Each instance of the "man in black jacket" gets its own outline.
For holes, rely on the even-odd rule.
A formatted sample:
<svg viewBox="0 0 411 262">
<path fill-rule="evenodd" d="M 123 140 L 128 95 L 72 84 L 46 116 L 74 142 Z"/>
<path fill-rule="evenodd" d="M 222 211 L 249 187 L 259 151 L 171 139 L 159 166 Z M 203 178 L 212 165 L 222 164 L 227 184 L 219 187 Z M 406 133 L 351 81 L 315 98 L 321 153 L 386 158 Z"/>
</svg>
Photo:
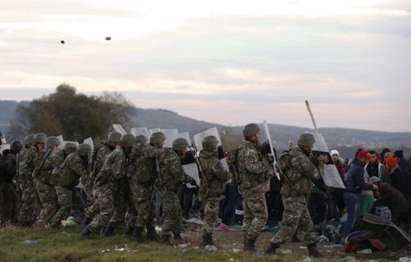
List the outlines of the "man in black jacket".
<svg viewBox="0 0 411 262">
<path fill-rule="evenodd" d="M 347 220 L 343 227 L 342 237 L 346 237 L 349 233 L 350 234 L 352 230 L 358 216 L 358 210 L 360 194 L 362 190 L 370 190 L 377 186 L 370 184 L 366 184 L 364 179 L 365 167 L 369 157 L 369 153 L 365 150 L 360 150 L 357 154 L 355 159 L 353 160 L 345 177 L 345 181 L 346 187 L 344 194 L 344 199 L 347 209 Z"/>
<path fill-rule="evenodd" d="M 0 160 L 0 226 L 3 226 L 16 223 L 16 208 L 17 200 L 16 189 L 14 181 L 16 173 L 16 156 L 22 147 L 21 142 L 16 141 L 12 143 L 10 151 L 4 153 Z"/>
</svg>

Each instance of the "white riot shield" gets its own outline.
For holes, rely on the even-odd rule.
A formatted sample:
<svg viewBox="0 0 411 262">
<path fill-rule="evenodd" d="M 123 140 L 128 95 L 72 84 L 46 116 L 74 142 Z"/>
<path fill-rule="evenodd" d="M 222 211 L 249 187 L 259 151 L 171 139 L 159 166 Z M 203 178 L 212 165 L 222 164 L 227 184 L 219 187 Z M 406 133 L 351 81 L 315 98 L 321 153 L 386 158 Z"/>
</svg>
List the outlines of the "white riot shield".
<svg viewBox="0 0 411 262">
<path fill-rule="evenodd" d="M 8 150 L 10 150 L 10 144 L 1 144 L 0 147 L 0 151 L 2 155 L 3 153 L 3 151 Z"/>
<path fill-rule="evenodd" d="M 324 173 L 323 180 L 325 184 L 329 187 L 336 188 L 345 189 L 345 186 L 337 169 L 335 165 L 331 164 L 327 165 L 324 165 Z"/>
<path fill-rule="evenodd" d="M 215 127 L 209 129 L 195 135 L 194 134 L 193 140 L 194 138 L 194 145 L 195 145 L 198 152 L 199 152 L 203 149 L 202 144 L 203 141 L 205 137 L 210 136 L 215 136 L 219 142 L 218 145 L 222 145 L 221 139 L 217 128 Z"/>
<path fill-rule="evenodd" d="M 178 138 L 178 134 L 179 134 L 177 129 L 161 129 L 161 132 L 165 135 L 166 139 L 164 143 L 164 147 L 169 148 L 171 148 L 174 141 L 174 140 Z"/>
<path fill-rule="evenodd" d="M 83 144 L 87 144 L 89 145 L 91 149 L 89 157 L 89 162 L 91 163 L 93 158 L 94 150 L 94 143 L 92 138 L 91 137 L 87 137 L 89 138 L 84 139 Z"/>
<path fill-rule="evenodd" d="M 182 166 L 185 174 L 190 177 L 194 180 L 197 186 L 200 186 L 200 177 L 198 167 L 196 163 L 189 163 L 191 164 L 186 164 Z"/>
<path fill-rule="evenodd" d="M 57 138 L 59 142 L 59 146 L 58 146 L 60 149 L 64 148 L 64 139 L 62 135 L 58 135 L 60 136 L 57 136 Z"/>
<path fill-rule="evenodd" d="M 324 169 L 324 173 L 323 180 L 327 187 L 338 188 L 344 189 L 345 187 L 340 175 L 339 174 L 337 169 L 335 165 L 331 164 L 327 165 L 325 165 Z M 323 152 L 324 153 L 328 153 L 329 155 L 329 149 L 325 140 L 321 133 L 318 132 L 317 124 L 315 120 L 314 115 L 312 111 L 309 103 L 307 99 L 305 102 L 307 109 L 308 112 L 311 118 L 314 128 L 314 132 L 313 134 L 315 138 L 315 143 L 313 149 L 313 151 Z"/>
<path fill-rule="evenodd" d="M 312 150 L 315 151 L 327 153 L 329 153 L 329 149 L 322 134 L 315 130 L 313 133 L 315 140 L 315 142 Z"/>
<path fill-rule="evenodd" d="M 280 181 L 280 176 L 278 172 L 277 173 L 276 165 L 277 161 L 276 156 L 274 152 L 273 144 L 270 133 L 268 125 L 266 121 L 263 121 L 262 126 L 261 124 L 262 128 L 264 137 L 263 139 L 268 142 L 270 146 L 271 154 L 274 160 L 272 166 L 273 164 L 273 169 L 276 176 L 279 181 Z"/>
<path fill-rule="evenodd" d="M 329 164 L 324 166 L 324 175 L 323 179 L 325 184 L 329 187 L 335 188 L 339 188 L 344 189 L 345 187 L 340 175 L 335 165 L 331 164 Z M 317 131 L 319 130 L 314 130 L 313 134 L 315 138 L 315 143 L 313 147 L 313 151 L 316 151 L 329 154 L 329 149 L 322 134 Z"/>
<path fill-rule="evenodd" d="M 127 133 L 123 127 L 119 124 L 113 124 L 112 127 L 114 131 L 120 133 L 122 135 L 128 134 Z"/>
<path fill-rule="evenodd" d="M 151 134 L 150 134 L 149 130 L 145 127 L 133 127 L 135 128 L 131 128 L 130 133 L 134 135 L 136 137 L 142 135 L 143 135 L 148 139 L 149 139 Z"/>
<path fill-rule="evenodd" d="M 154 133 L 161 132 L 161 129 L 159 128 L 152 128 L 154 129 L 149 129 L 149 132 L 150 136 Z"/>
<path fill-rule="evenodd" d="M 189 145 L 191 146 L 192 144 L 189 132 L 181 132 L 183 133 L 179 133 L 177 137 L 178 138 L 182 138 L 186 139 Z"/>
</svg>

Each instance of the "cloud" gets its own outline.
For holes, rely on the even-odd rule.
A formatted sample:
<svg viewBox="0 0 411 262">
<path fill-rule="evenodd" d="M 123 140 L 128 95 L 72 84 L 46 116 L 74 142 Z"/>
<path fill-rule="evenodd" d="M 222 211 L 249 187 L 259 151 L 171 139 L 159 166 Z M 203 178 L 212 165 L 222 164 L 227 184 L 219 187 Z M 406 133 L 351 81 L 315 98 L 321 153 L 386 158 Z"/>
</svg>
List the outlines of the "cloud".
<svg viewBox="0 0 411 262">
<path fill-rule="evenodd" d="M 0 11 L 0 80 L 0 91 L 3 97 L 27 98 L 45 94 L 62 82 L 70 83 L 83 92 L 120 91 L 127 95 L 137 106 L 169 108 L 190 116 L 232 124 L 265 119 L 286 124 L 310 125 L 301 103 L 308 97 L 319 109 L 323 126 L 369 127 L 375 129 L 411 130 L 408 111 L 409 97 L 404 95 L 409 91 L 411 60 L 411 6 L 406 0 L 367 0 L 329 1 L 322 0 L 304 1 L 220 1 L 214 0 L 203 2 L 182 0 L 167 2 L 154 0 L 149 2 L 94 0 L 89 1 L 69 0 L 63 4 L 48 0 L 7 2 Z M 113 41 L 103 41 L 106 35 L 113 36 Z M 66 45 L 59 45 L 60 38 L 66 40 Z"/>
</svg>

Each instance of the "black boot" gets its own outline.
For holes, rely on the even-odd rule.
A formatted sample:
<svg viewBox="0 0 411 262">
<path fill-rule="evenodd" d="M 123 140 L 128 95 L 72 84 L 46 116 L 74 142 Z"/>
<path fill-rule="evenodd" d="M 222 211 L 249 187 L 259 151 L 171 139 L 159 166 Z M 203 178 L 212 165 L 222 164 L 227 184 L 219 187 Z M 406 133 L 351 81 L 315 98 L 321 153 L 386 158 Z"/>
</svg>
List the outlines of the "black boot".
<svg viewBox="0 0 411 262">
<path fill-rule="evenodd" d="M 162 236 L 161 234 L 160 242 L 164 244 L 171 245 L 172 245 L 171 239 L 171 235 L 169 234 L 163 234 Z"/>
<path fill-rule="evenodd" d="M 135 228 L 134 226 L 134 229 L 132 239 L 138 242 L 142 242 L 144 241 L 143 234 L 143 229 L 144 231 L 143 227 L 136 226 Z"/>
<path fill-rule="evenodd" d="M 280 248 L 281 245 L 279 244 L 275 244 L 271 242 L 270 243 L 270 244 L 266 250 L 265 249 L 265 254 L 272 255 L 274 255 L 277 249 Z"/>
<path fill-rule="evenodd" d="M 87 217 L 84 217 L 82 221 L 81 220 L 81 225 L 82 229 L 85 229 L 87 226 L 91 221 L 91 219 Z"/>
<path fill-rule="evenodd" d="M 202 242 L 202 247 L 211 246 L 215 246 L 215 243 L 213 241 L 212 234 L 208 233 L 203 233 Z"/>
<path fill-rule="evenodd" d="M 85 226 L 87 227 L 84 227 L 81 233 L 82 238 L 87 239 L 89 239 L 91 235 L 92 231 L 91 232 L 90 226 Z"/>
<path fill-rule="evenodd" d="M 311 245 L 307 245 L 308 251 L 310 257 L 319 258 L 317 257 L 322 257 L 322 256 L 318 249 L 317 248 L 316 244 L 309 244 Z"/>
<path fill-rule="evenodd" d="M 125 235 L 128 237 L 132 237 L 134 231 L 134 227 L 133 226 L 129 226 L 126 228 Z"/>
<path fill-rule="evenodd" d="M 244 251 L 249 252 L 255 252 L 256 250 L 255 246 L 256 240 L 255 238 L 249 239 L 249 238 L 245 240 L 244 247 Z"/>
<path fill-rule="evenodd" d="M 104 229 L 103 234 L 104 237 L 109 237 L 114 236 L 114 229 L 115 229 L 113 225 L 110 224 Z"/>
<path fill-rule="evenodd" d="M 158 241 L 158 236 L 156 232 L 155 227 L 150 225 L 146 227 L 147 231 L 147 239 L 150 241 Z"/>
</svg>

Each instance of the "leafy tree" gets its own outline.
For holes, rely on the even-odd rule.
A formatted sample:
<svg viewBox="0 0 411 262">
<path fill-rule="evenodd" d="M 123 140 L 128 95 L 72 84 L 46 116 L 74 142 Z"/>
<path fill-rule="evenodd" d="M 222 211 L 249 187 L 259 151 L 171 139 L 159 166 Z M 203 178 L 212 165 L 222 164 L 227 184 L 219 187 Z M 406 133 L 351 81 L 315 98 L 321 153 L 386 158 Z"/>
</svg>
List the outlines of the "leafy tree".
<svg viewBox="0 0 411 262">
<path fill-rule="evenodd" d="M 67 84 L 62 84 L 57 87 L 55 92 L 49 95 L 33 100 L 29 105 L 19 105 L 17 109 L 17 115 L 11 122 L 11 130 L 20 130 L 20 134 L 32 132 L 44 132 L 49 135 L 62 135 L 67 140 L 75 140 L 80 141 L 85 138 L 90 136 L 97 139 L 101 139 L 106 137 L 109 127 L 114 123 L 127 124 L 129 120 L 129 116 L 135 112 L 133 107 L 121 94 L 115 93 L 105 93 L 101 96 L 88 96 L 84 94 L 76 92 L 75 88 Z"/>
</svg>

